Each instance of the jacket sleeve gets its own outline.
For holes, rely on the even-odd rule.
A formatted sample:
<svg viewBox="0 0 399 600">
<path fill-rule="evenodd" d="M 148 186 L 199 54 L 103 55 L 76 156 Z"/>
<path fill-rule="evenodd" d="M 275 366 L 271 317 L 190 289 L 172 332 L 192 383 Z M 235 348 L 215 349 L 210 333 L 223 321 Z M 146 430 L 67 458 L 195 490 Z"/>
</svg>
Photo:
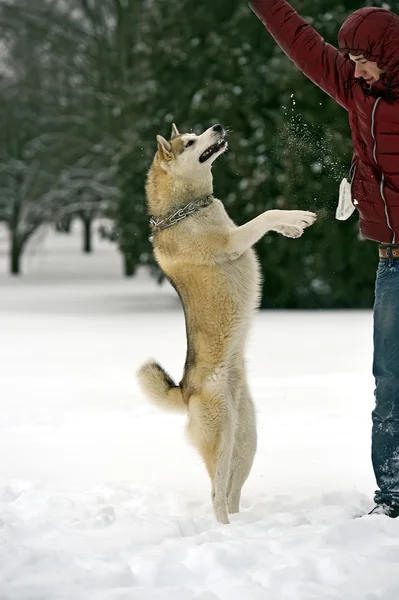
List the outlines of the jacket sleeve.
<svg viewBox="0 0 399 600">
<path fill-rule="evenodd" d="M 285 53 L 305 75 L 347 110 L 351 92 L 345 84 L 353 75 L 353 68 L 350 63 L 336 48 L 325 42 L 315 29 L 302 18 L 286 0 L 251 0 L 249 6 L 264 25 Z"/>
</svg>

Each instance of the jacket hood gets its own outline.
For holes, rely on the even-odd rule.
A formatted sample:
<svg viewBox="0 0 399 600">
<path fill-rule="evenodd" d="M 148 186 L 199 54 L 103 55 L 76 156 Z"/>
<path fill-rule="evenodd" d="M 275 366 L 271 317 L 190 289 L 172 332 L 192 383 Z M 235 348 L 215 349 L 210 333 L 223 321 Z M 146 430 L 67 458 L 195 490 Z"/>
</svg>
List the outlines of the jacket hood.
<svg viewBox="0 0 399 600">
<path fill-rule="evenodd" d="M 340 51 L 344 54 L 362 55 L 369 61 L 376 62 L 378 67 L 385 71 L 386 76 L 381 78 L 383 83 L 387 78 L 391 86 L 399 86 L 399 16 L 386 9 L 374 7 L 366 7 L 358 10 L 351 14 L 344 22 L 338 34 L 338 40 Z"/>
</svg>

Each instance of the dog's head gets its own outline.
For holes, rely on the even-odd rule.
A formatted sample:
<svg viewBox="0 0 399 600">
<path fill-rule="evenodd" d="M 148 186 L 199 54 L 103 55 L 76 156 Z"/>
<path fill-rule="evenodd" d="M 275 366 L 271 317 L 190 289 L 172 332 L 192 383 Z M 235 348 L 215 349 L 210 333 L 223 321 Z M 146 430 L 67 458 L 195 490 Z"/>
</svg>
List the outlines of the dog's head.
<svg viewBox="0 0 399 600">
<path fill-rule="evenodd" d="M 212 193 L 212 180 L 211 167 L 216 158 L 225 152 L 227 148 L 226 133 L 223 127 L 218 124 L 211 127 L 200 135 L 189 133 L 181 134 L 173 123 L 171 136 L 169 141 L 160 135 L 157 136 L 157 151 L 151 168 L 149 172 L 146 187 L 148 204 L 152 213 L 163 213 L 168 211 L 170 206 L 186 202 Z"/>
<path fill-rule="evenodd" d="M 226 133 L 222 126 L 218 124 L 211 127 L 199 136 L 193 133 L 181 134 L 174 123 L 172 127 L 171 139 L 168 141 L 160 135 L 157 136 L 158 149 L 156 157 L 161 167 L 166 171 L 176 176 L 184 177 L 197 176 L 210 170 L 211 166 L 215 159 L 223 153 L 227 148 Z"/>
</svg>

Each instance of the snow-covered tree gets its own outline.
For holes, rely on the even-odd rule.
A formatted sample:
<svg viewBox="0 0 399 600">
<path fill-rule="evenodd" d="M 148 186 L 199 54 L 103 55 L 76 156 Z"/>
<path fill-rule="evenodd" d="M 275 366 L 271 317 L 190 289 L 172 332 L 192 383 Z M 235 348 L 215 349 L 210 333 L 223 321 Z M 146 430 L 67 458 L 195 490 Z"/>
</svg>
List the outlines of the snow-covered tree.
<svg viewBox="0 0 399 600">
<path fill-rule="evenodd" d="M 107 203 L 116 199 L 117 191 L 114 181 L 114 170 L 107 145 L 112 148 L 116 142 L 98 120 L 98 111 L 89 85 L 84 84 L 84 75 L 73 64 L 79 63 L 80 49 L 78 42 L 85 39 L 84 33 L 74 21 L 63 21 L 64 9 L 56 2 L 17 1 L 12 3 L 0 2 L 0 29 L 3 33 L 4 49 L 0 87 L 0 220 L 6 223 L 10 237 L 10 271 L 15 274 L 21 272 L 20 259 L 26 243 L 42 225 L 59 220 L 67 214 L 76 213 L 86 224 L 86 250 L 90 243 L 88 237 L 92 218 L 107 207 Z"/>
</svg>

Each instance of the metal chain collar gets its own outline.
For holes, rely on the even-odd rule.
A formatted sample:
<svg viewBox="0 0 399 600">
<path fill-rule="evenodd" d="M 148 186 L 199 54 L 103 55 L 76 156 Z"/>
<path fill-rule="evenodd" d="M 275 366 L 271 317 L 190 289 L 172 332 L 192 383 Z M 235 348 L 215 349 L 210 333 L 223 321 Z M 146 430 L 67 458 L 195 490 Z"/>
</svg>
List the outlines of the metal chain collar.
<svg viewBox="0 0 399 600">
<path fill-rule="evenodd" d="M 191 214 L 195 212 L 200 208 L 210 205 L 214 199 L 212 195 L 211 196 L 207 196 L 196 201 L 191 202 L 171 215 L 164 219 L 157 220 L 155 217 L 151 216 L 149 221 L 150 225 L 153 230 L 153 233 L 168 228 L 182 220 Z"/>
</svg>

